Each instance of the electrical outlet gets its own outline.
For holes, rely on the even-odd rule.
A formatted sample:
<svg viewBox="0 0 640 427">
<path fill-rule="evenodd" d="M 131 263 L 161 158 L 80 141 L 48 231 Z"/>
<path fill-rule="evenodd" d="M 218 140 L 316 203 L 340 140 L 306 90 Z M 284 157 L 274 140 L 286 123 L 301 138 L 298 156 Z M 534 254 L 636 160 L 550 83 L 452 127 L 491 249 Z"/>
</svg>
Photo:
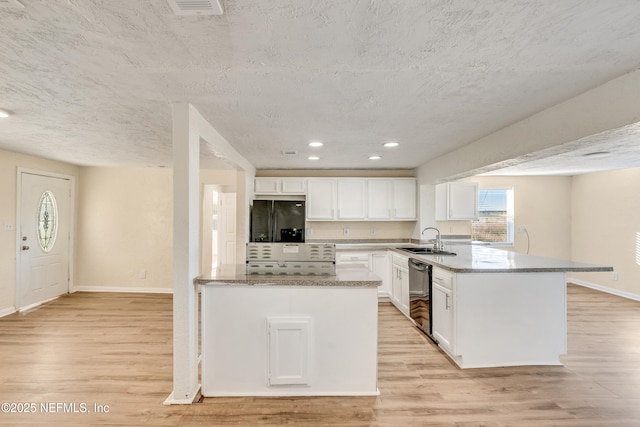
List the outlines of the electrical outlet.
<svg viewBox="0 0 640 427">
<path fill-rule="evenodd" d="M 146 279 L 146 271 L 145 269 L 141 269 L 139 272 L 139 278 L 142 279 Z"/>
<path fill-rule="evenodd" d="M 307 231 L 307 236 L 312 236 L 313 232 L 313 229 L 312 228 L 308 228 Z"/>
<path fill-rule="evenodd" d="M 376 229 L 375 228 L 371 228 L 370 232 L 371 236 L 375 236 L 376 232 Z"/>
<path fill-rule="evenodd" d="M 344 229 L 343 227 L 343 234 L 344 236 L 348 236 L 349 234 L 349 228 L 345 227 Z"/>
<path fill-rule="evenodd" d="M 519 226 L 517 229 L 518 232 L 521 233 L 528 231 L 526 230 L 528 229 L 524 226 Z"/>
<path fill-rule="evenodd" d="M 617 272 L 613 272 L 612 275 L 612 280 L 617 281 L 618 279 L 618 274 Z"/>
<path fill-rule="evenodd" d="M 4 224 L 4 231 L 13 231 L 14 227 L 12 223 L 6 222 Z"/>
</svg>

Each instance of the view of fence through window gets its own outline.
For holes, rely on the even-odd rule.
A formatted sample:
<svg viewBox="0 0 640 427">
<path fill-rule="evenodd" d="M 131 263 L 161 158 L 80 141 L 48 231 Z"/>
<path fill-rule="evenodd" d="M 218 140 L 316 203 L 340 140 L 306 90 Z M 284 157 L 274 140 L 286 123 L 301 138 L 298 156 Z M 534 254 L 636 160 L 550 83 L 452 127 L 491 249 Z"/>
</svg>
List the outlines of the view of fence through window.
<svg viewBox="0 0 640 427">
<path fill-rule="evenodd" d="M 513 189 L 480 189 L 478 195 L 478 220 L 472 223 L 472 240 L 481 242 L 494 243 L 513 244 Z"/>
</svg>

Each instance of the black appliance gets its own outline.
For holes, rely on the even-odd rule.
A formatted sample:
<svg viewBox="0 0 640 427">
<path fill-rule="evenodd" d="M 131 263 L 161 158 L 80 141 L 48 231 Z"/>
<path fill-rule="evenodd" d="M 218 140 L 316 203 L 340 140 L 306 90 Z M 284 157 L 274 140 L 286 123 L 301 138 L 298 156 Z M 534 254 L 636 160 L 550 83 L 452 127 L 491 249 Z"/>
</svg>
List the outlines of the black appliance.
<svg viewBox="0 0 640 427">
<path fill-rule="evenodd" d="M 432 291 L 432 265 L 425 263 L 422 261 L 411 257 L 408 262 L 409 266 L 409 288 L 410 316 L 415 322 L 417 327 L 428 337 L 437 344 L 437 340 L 432 336 L 432 308 L 430 299 Z"/>
<path fill-rule="evenodd" d="M 251 242 L 304 242 L 305 218 L 305 201 L 273 200 L 254 200 L 251 210 Z"/>
</svg>

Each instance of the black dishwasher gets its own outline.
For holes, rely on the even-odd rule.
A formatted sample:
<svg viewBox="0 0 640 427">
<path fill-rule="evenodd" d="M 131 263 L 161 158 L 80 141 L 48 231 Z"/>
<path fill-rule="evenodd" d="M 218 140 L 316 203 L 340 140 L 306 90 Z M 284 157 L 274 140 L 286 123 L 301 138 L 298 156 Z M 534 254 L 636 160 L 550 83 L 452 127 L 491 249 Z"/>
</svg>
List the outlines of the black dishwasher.
<svg viewBox="0 0 640 427">
<path fill-rule="evenodd" d="M 432 288 L 432 265 L 426 263 L 418 259 L 410 258 L 408 262 L 409 266 L 409 290 L 410 316 L 415 322 L 417 327 L 433 341 L 437 343 L 432 334 L 432 311 L 430 299 Z"/>
</svg>

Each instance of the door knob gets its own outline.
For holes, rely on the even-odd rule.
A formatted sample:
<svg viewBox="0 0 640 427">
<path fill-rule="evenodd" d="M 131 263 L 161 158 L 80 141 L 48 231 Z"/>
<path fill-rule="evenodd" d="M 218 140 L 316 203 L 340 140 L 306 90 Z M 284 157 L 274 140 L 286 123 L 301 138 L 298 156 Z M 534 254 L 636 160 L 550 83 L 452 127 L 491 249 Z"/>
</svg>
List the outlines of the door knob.
<svg viewBox="0 0 640 427">
<path fill-rule="evenodd" d="M 30 249 L 30 247 L 25 245 L 26 246 L 22 246 L 22 250 L 25 251 Z"/>
</svg>

